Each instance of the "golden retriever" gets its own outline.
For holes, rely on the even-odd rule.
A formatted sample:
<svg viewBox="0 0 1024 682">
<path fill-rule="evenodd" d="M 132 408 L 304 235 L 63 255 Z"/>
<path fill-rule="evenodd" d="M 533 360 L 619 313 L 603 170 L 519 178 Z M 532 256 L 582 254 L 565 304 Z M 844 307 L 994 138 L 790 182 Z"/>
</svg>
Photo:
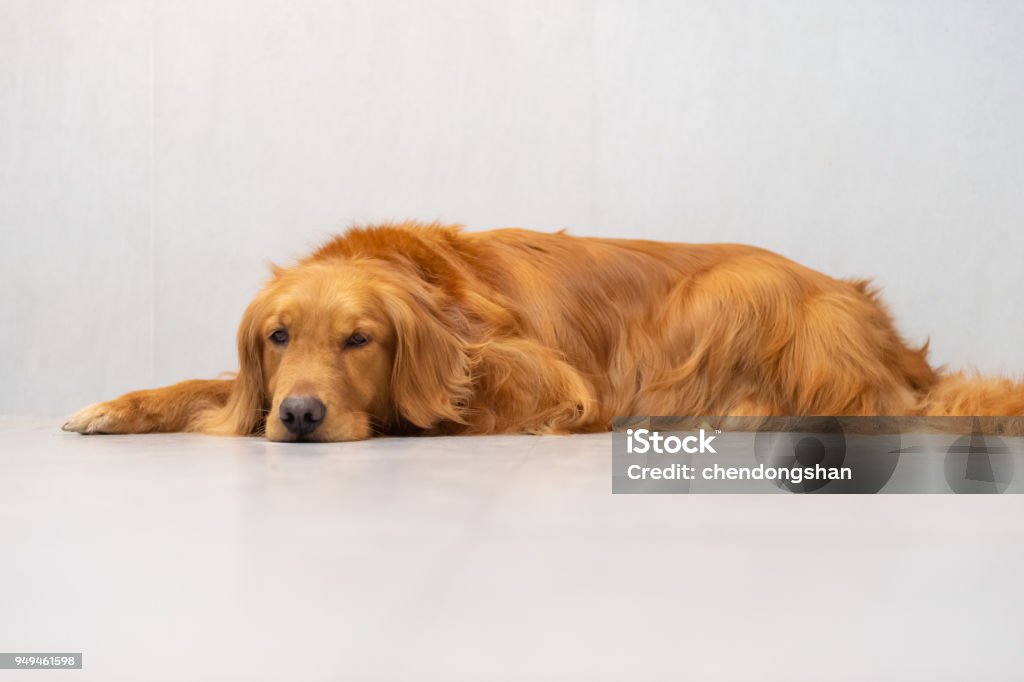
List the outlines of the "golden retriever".
<svg viewBox="0 0 1024 682">
<path fill-rule="evenodd" d="M 187 381 L 163 388 L 135 392 L 79 410 L 63 428 L 85 434 L 187 431 L 223 434 L 264 434 L 274 441 L 347 441 L 383 434 L 569 433 L 606 431 L 615 415 L 831 415 L 1024 415 L 1024 388 L 1006 379 L 974 379 L 940 373 L 928 364 L 925 347 L 911 348 L 899 335 L 887 310 L 866 282 L 837 280 L 757 247 L 727 244 L 679 244 L 637 240 L 585 238 L 512 229 L 470 233 L 448 226 L 404 223 L 349 230 L 291 268 L 274 270 L 273 278 L 245 311 L 237 335 L 240 370 L 233 379 Z"/>
</svg>

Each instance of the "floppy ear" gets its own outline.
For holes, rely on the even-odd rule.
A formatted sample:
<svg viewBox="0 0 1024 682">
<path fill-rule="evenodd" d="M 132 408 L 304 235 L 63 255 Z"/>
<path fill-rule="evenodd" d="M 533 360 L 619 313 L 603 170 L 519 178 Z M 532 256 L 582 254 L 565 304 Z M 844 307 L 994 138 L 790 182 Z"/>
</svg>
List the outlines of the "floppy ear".
<svg viewBox="0 0 1024 682">
<path fill-rule="evenodd" d="M 267 399 L 262 370 L 263 339 L 258 327 L 262 305 L 258 297 L 248 306 L 238 329 L 237 340 L 240 369 L 233 381 L 231 392 L 225 405 L 206 416 L 199 430 L 227 435 L 248 435 L 260 432 L 264 429 Z"/>
<path fill-rule="evenodd" d="M 396 348 L 391 380 L 393 402 L 398 415 L 418 427 L 428 429 L 444 421 L 466 424 L 460 410 L 466 403 L 471 393 L 471 363 L 466 343 L 455 323 L 456 317 L 443 311 L 437 300 L 437 294 L 416 283 L 407 290 L 390 296 L 385 305 L 396 332 Z"/>
</svg>

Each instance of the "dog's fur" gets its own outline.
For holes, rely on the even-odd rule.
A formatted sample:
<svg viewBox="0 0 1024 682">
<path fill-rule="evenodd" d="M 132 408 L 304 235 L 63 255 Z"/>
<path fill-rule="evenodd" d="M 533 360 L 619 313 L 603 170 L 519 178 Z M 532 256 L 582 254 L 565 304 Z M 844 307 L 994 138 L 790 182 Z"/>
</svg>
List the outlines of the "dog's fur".
<svg viewBox="0 0 1024 682">
<path fill-rule="evenodd" d="M 577 433 L 608 430 L 615 415 L 1024 415 L 1024 386 L 1004 379 L 975 379 L 939 373 L 928 364 L 925 347 L 912 348 L 902 339 L 877 294 L 866 282 L 837 280 L 764 250 L 747 246 L 585 238 L 512 229 L 467 234 L 454 227 L 407 223 L 349 230 L 291 269 L 279 269 L 245 312 L 238 333 L 239 373 L 231 380 L 187 381 L 165 388 L 136 392 L 85 408 L 71 417 L 64 428 L 86 434 L 185 431 L 240 435 L 265 433 L 271 440 L 296 440 L 280 419 L 280 404 L 286 397 L 317 397 L 327 409 L 323 422 L 305 439 L 331 441 L 362 439 L 379 434 Z M 287 330 L 286 345 L 268 339 L 276 330 Z M 345 345 L 356 332 L 365 345 Z"/>
</svg>

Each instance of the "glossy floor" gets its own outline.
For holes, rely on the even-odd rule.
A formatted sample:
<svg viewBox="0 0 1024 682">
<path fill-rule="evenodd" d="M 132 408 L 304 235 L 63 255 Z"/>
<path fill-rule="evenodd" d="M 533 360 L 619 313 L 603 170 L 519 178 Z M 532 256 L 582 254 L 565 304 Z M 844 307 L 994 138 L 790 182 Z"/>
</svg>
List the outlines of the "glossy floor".
<svg viewBox="0 0 1024 682">
<path fill-rule="evenodd" d="M 85 437 L 59 432 L 57 420 L 0 418 L 0 651 L 84 652 L 83 670 L 41 673 L 49 679 L 428 680 L 904 680 L 1021 679 L 1024 673 L 1020 620 L 1024 596 L 1024 496 L 611 496 L 609 436 L 386 439 L 350 444 L 296 445 L 185 435 Z M 0 670 L 0 679 L 21 679 L 29 673 Z"/>
</svg>

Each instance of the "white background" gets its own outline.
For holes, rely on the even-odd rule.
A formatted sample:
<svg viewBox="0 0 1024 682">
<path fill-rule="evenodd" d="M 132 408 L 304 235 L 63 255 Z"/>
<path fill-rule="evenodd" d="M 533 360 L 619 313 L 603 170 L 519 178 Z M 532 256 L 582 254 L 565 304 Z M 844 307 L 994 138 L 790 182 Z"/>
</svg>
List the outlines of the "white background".
<svg viewBox="0 0 1024 682">
<path fill-rule="evenodd" d="M 875 276 L 911 341 L 933 336 L 933 360 L 998 372 L 1024 369 L 1024 326 L 1020 314 L 1024 234 L 1024 4 L 1017 2 L 396 2 L 152 0 L 0 0 L 0 413 L 55 414 L 128 390 L 234 369 L 234 325 L 273 261 L 286 264 L 352 221 L 415 218 L 460 222 L 472 229 L 507 226 L 683 241 L 740 241 L 766 246 L 836 276 Z"/>
</svg>

